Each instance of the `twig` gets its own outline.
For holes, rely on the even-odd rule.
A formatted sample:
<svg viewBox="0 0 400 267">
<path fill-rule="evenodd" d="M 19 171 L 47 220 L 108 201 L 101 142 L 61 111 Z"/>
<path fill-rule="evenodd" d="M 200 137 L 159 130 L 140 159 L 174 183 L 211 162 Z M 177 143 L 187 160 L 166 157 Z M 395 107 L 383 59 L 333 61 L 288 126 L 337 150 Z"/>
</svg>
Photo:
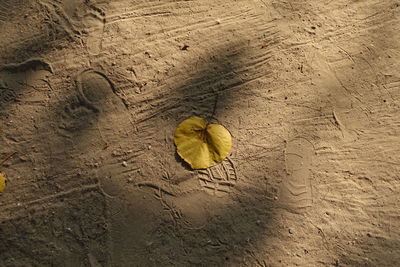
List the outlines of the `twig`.
<svg viewBox="0 0 400 267">
<path fill-rule="evenodd" d="M 341 131 L 342 135 L 343 139 L 344 137 L 344 135 L 341 122 L 339 120 L 334 110 L 333 109 L 332 115 L 335 122 L 335 126 Z"/>
<path fill-rule="evenodd" d="M 215 117 L 215 115 L 218 103 L 219 97 L 218 92 L 216 92 L 215 96 L 215 100 L 212 113 L 209 118 L 209 121 L 211 121 L 211 119 Z"/>
<path fill-rule="evenodd" d="M 352 56 L 344 49 L 340 46 L 336 46 L 339 48 L 350 58 L 353 63 L 355 63 L 355 62 Z"/>
<path fill-rule="evenodd" d="M 1 166 L 9 159 L 17 153 L 16 151 L 12 153 L 7 156 L 0 162 L 0 166 Z"/>
</svg>

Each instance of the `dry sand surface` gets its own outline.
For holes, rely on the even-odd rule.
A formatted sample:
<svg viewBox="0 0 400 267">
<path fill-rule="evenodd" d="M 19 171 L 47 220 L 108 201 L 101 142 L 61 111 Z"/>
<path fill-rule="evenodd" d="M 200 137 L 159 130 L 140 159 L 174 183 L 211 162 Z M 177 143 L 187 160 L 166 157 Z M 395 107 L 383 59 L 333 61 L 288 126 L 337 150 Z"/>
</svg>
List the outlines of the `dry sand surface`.
<svg viewBox="0 0 400 267">
<path fill-rule="evenodd" d="M 0 161 L 9 157 L 0 168 L 7 177 L 7 188 L 0 196 L 0 266 L 364 266 L 400 266 L 400 2 L 396 0 L 286 0 L 96 0 L 0 0 Z M 205 170 L 193 171 L 178 158 L 173 141 L 174 130 L 181 121 L 194 115 L 225 125 L 232 134 L 234 143 L 231 155 L 219 165 Z"/>
</svg>

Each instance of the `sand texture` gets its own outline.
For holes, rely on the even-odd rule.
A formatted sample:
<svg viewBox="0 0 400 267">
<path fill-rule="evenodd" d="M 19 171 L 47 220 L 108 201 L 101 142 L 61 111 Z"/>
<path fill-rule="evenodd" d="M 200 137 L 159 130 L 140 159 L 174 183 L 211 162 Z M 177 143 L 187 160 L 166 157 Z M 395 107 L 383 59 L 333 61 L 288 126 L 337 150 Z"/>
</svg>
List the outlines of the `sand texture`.
<svg viewBox="0 0 400 267">
<path fill-rule="evenodd" d="M 287 1 L 253 0 L 0 0 L 0 163 L 0 171 L 7 176 L 7 188 L 0 196 L 0 266 L 89 266 L 93 267 L 156 266 L 400 266 L 400 2 L 396 0 L 299 0 Z M 193 115 L 226 126 L 233 138 L 232 153 L 220 164 L 207 169 L 193 171 L 177 155 L 173 137 L 177 124 Z"/>
</svg>

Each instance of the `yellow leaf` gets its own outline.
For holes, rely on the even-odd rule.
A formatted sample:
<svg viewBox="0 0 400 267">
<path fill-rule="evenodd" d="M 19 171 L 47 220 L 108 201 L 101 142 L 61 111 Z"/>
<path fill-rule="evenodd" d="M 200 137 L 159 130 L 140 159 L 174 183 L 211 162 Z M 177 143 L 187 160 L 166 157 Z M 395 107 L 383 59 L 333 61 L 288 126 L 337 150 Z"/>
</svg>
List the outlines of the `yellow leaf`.
<svg viewBox="0 0 400 267">
<path fill-rule="evenodd" d="M 4 191 L 6 185 L 5 182 L 5 178 L 4 174 L 0 172 L 0 193 Z"/>
<path fill-rule="evenodd" d="M 175 132 L 174 140 L 179 156 L 189 164 L 194 169 L 204 169 L 222 162 L 228 155 L 232 146 L 232 139 L 231 135 L 227 129 L 221 125 L 217 124 L 207 124 L 205 120 L 199 117 L 191 117 L 179 124 Z"/>
</svg>

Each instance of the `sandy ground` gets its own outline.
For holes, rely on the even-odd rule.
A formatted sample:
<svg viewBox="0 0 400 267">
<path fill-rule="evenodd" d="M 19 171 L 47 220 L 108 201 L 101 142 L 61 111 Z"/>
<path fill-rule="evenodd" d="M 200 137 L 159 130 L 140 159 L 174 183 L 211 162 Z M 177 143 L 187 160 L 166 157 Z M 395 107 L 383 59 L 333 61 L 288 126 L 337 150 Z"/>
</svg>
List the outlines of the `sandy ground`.
<svg viewBox="0 0 400 267">
<path fill-rule="evenodd" d="M 12 155 L 0 168 L 8 178 L 6 191 L 0 194 L 0 266 L 346 266 L 400 266 L 400 2 L 396 0 L 302 0 L 286 1 L 254 0 L 203 0 L 195 1 L 161 0 L 40 0 L 36 1 L 0 0 L 0 160 Z M 208 170 L 192 171 L 177 157 L 173 141 L 174 128 L 182 121 L 194 114 L 226 126 L 233 135 L 234 146 L 231 155 L 221 164 Z"/>
</svg>

